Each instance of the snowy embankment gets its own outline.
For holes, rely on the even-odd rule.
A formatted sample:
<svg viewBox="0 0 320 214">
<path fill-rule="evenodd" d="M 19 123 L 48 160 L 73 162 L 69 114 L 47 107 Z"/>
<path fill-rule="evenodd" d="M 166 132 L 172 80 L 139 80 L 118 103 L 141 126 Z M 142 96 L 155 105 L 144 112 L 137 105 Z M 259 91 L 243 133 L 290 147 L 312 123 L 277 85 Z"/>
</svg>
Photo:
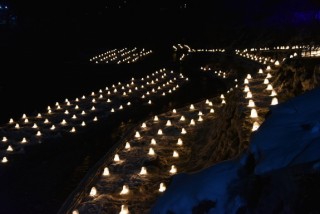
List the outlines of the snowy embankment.
<svg viewBox="0 0 320 214">
<path fill-rule="evenodd" d="M 233 95 L 232 99 L 236 102 L 233 106 L 228 104 L 225 109 L 225 117 L 216 123 L 207 137 L 212 139 L 210 143 L 195 148 L 194 154 L 204 154 L 201 160 L 195 158 L 191 169 L 197 169 L 203 166 L 208 167 L 198 172 L 181 174 L 174 176 L 172 181 L 164 195 L 158 199 L 151 212 L 159 214 L 172 213 L 281 213 L 298 213 L 319 210 L 311 194 L 319 192 L 318 184 L 315 180 L 319 178 L 320 143 L 320 89 L 316 88 L 286 102 L 269 107 L 266 103 L 276 103 L 275 99 L 271 100 L 270 96 L 278 94 L 270 87 L 266 87 L 269 81 L 258 76 L 257 74 L 253 80 L 248 80 L 242 89 L 245 90 L 247 84 L 250 88 L 246 95 L 249 101 L 248 106 L 253 106 L 249 112 L 243 104 L 243 99 Z M 248 131 L 248 125 L 253 118 L 258 119 L 262 115 L 266 115 L 266 121 L 250 137 L 250 144 L 247 150 L 239 157 L 209 166 L 211 164 L 235 155 L 238 151 L 233 148 L 239 147 L 244 148 L 248 136 L 243 135 Z M 296 74 L 287 82 L 298 82 L 303 79 Z M 274 79 L 279 80 L 283 73 L 271 72 L 269 76 L 275 76 Z M 252 110 L 255 105 L 258 115 Z M 262 122 L 264 118 L 260 118 L 256 124 Z M 213 131 L 216 127 L 220 127 L 220 131 Z M 310 184 L 316 184 L 313 188 Z M 250 105 L 250 97 L 252 101 Z"/>
</svg>

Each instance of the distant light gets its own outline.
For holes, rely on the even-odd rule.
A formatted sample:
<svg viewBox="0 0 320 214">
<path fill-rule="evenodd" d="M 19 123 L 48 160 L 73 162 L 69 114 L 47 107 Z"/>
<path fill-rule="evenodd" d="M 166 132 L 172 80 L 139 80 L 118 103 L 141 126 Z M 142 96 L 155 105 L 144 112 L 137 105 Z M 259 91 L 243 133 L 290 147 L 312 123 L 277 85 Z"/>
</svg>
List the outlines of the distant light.
<svg viewBox="0 0 320 214">
<path fill-rule="evenodd" d="M 110 174 L 108 167 L 105 167 L 103 172 L 103 176 L 109 176 Z"/>
<path fill-rule="evenodd" d="M 177 168 L 174 166 L 176 165 L 172 165 L 170 171 L 168 171 L 172 174 L 175 174 L 177 172 Z"/>
<path fill-rule="evenodd" d="M 93 197 L 97 195 L 97 189 L 94 187 L 92 187 L 89 194 L 92 198 Z"/>
<path fill-rule="evenodd" d="M 122 192 L 121 190 L 120 195 L 124 195 L 129 193 L 129 189 L 128 185 L 123 185 Z"/>
</svg>

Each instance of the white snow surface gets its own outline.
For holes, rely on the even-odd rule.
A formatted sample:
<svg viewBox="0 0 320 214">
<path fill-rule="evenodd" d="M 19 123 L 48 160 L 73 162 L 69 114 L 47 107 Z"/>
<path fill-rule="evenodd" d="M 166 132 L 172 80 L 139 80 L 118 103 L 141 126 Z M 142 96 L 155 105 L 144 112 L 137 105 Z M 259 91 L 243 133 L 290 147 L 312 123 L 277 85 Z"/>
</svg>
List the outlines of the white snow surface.
<svg viewBox="0 0 320 214">
<path fill-rule="evenodd" d="M 230 197 L 231 192 L 228 192 L 228 187 L 235 179 L 239 179 L 237 172 L 243 166 L 244 160 L 249 153 L 253 153 L 256 163 L 254 172 L 257 176 L 274 170 L 298 164 L 316 161 L 320 160 L 320 88 L 316 88 L 279 105 L 270 107 L 270 112 L 265 121 L 260 127 L 252 136 L 250 145 L 248 149 L 248 153 L 244 154 L 240 159 L 230 160 L 219 163 L 195 173 L 184 173 L 174 176 L 171 184 L 165 193 L 157 201 L 151 210 L 151 214 L 164 214 L 169 213 L 182 214 L 192 214 L 192 208 L 198 205 L 201 201 L 208 200 L 214 201 L 217 205 L 208 212 L 210 213 L 236 213 L 237 209 L 242 205 L 242 201 L 239 197 Z M 234 198 L 232 202 L 228 198 Z"/>
</svg>

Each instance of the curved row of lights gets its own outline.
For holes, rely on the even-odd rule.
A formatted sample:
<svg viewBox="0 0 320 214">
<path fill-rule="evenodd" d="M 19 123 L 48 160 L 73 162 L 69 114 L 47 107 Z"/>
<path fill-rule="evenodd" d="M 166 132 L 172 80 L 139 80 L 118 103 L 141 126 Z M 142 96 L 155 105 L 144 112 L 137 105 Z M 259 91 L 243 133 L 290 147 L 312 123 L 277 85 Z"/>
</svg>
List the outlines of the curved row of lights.
<svg viewBox="0 0 320 214">
<path fill-rule="evenodd" d="M 152 105 L 152 99 L 161 96 L 166 96 L 174 92 L 188 79 L 182 75 L 165 69 L 162 69 L 137 80 L 133 78 L 129 81 L 124 83 L 119 82 L 97 92 L 93 92 L 89 95 L 84 95 L 80 98 L 76 98 L 73 100 L 67 99 L 63 102 L 56 102 L 54 106 L 48 106 L 46 112 L 39 113 L 34 116 L 28 116 L 24 113 L 21 118 L 15 121 L 12 117 L 6 125 L 0 128 L 1 133 L 0 140 L 0 159 L 2 163 L 8 163 L 8 156 L 19 152 L 23 147 L 32 143 L 39 143 L 49 138 L 56 137 L 65 132 L 76 133 L 78 129 L 86 126 L 97 121 L 106 119 L 108 116 L 139 103 L 145 103 L 145 105 Z"/>
<path fill-rule="evenodd" d="M 255 74 L 255 81 L 251 74 L 247 74 L 246 78 L 244 80 L 242 89 L 245 94 L 245 98 L 248 102 L 247 106 L 250 110 L 250 116 L 251 120 L 254 120 L 253 125 L 251 130 L 256 131 L 259 127 L 261 122 L 261 118 L 260 118 L 256 109 L 256 105 L 254 101 L 254 96 L 252 91 L 250 87 L 250 82 L 254 81 L 256 82 L 255 85 L 261 87 L 261 85 L 265 85 L 265 88 L 261 91 L 256 92 L 260 99 L 262 95 L 263 96 L 272 97 L 270 105 L 278 105 L 277 93 L 274 89 L 272 85 L 271 80 L 274 74 L 276 69 L 280 68 L 280 62 L 269 57 L 268 58 L 264 57 L 259 57 L 256 55 L 252 54 L 237 52 L 240 56 L 259 62 L 267 65 L 265 70 L 261 69 L 258 70 L 257 74 Z M 267 108 L 270 106 L 259 106 L 259 108 Z M 257 90 L 259 89 L 254 89 Z M 260 124 L 259 122 L 260 119 Z"/>
<path fill-rule="evenodd" d="M 114 184 L 115 179 L 111 179 L 113 175 L 119 173 L 119 168 L 113 167 L 125 164 L 130 159 L 130 155 L 139 148 L 143 153 L 131 155 L 142 159 L 155 158 L 162 155 L 161 149 L 171 151 L 171 156 L 162 158 L 167 159 L 168 167 L 168 171 L 164 172 L 169 177 L 178 172 L 179 161 L 169 165 L 172 160 L 178 161 L 186 154 L 181 153 L 179 148 L 188 147 L 188 144 L 184 144 L 183 139 L 186 134 L 193 132 L 195 127 L 205 119 L 206 119 L 208 114 L 214 114 L 213 102 L 208 99 L 196 105 L 192 104 L 181 114 L 177 115 L 180 110 L 173 109 L 170 113 L 166 113 L 161 115 L 157 115 L 147 121 L 142 123 L 138 129 L 133 132 L 132 139 L 127 140 L 115 155 L 110 162 L 105 163 L 104 168 L 99 181 L 92 187 L 88 193 L 88 198 L 79 205 L 72 213 L 75 214 L 85 212 L 86 206 L 93 200 L 95 204 L 101 199 L 102 201 L 105 195 L 111 195 L 114 200 L 118 199 L 122 203 L 119 209 L 119 214 L 126 214 L 130 212 L 130 192 L 135 191 L 131 189 L 131 184 L 123 179 L 116 179 L 118 183 Z M 263 93 L 271 91 L 269 96 L 272 97 L 271 105 L 277 105 L 276 93 L 269 81 L 273 77 L 272 72 L 274 71 L 269 64 L 265 70 L 261 69 L 253 76 L 257 76 L 257 80 L 254 80 L 252 74 L 248 74 L 244 80 L 244 85 L 243 90 L 246 95 L 246 100 L 248 100 L 248 106 L 251 110 L 250 118 L 255 120 L 253 124 L 252 131 L 256 131 L 260 125 L 258 121 L 258 114 L 256 110 L 253 96 L 249 86 L 251 81 L 262 81 L 266 87 L 263 91 Z M 138 176 L 143 180 L 149 180 L 148 177 L 151 173 L 148 172 L 148 166 L 143 164 L 143 161 L 136 161 L 136 169 L 133 174 L 126 175 L 130 177 Z M 164 139 L 169 138 L 172 142 L 172 135 L 170 138 L 170 132 L 165 129 L 169 127 L 176 127 L 180 134 L 175 137 L 174 143 L 166 143 Z M 159 193 L 166 191 L 166 179 L 162 180 L 157 180 L 158 188 Z M 109 188 L 104 188 L 103 184 L 110 182 L 113 187 L 116 185 L 123 188 L 116 191 L 105 191 Z M 226 105 L 226 96 L 222 93 L 219 98 L 222 101 L 214 106 L 222 106 Z M 185 112 L 195 112 L 197 117 L 188 117 Z M 232 87 L 227 94 L 234 89 Z M 200 109 L 202 105 L 206 108 Z M 117 168 L 117 172 L 112 170 Z M 234 82 L 238 83 L 237 78 Z M 237 84 L 234 88 L 238 88 Z M 156 124 L 156 128 L 152 127 Z"/>
<path fill-rule="evenodd" d="M 150 180 L 149 176 L 160 176 L 148 172 L 148 165 L 144 165 L 144 160 L 155 159 L 159 156 L 166 159 L 168 171 L 162 173 L 168 178 L 179 171 L 178 167 L 181 156 L 186 154 L 182 150 L 187 148 L 189 144 L 184 144 L 183 139 L 187 137 L 188 133 L 194 132 L 207 117 L 214 114 L 213 106 L 220 107 L 226 104 L 225 96 L 221 93 L 220 97 L 221 103 L 213 104 L 213 101 L 208 99 L 196 104 L 192 104 L 188 107 L 176 110 L 176 109 L 161 115 L 157 115 L 144 122 L 135 129 L 130 139 L 126 139 L 122 146 L 110 161 L 104 163 L 104 168 L 101 174 L 100 180 L 90 190 L 87 197 L 73 212 L 73 214 L 86 213 L 86 204 L 93 200 L 96 202 L 101 195 L 102 199 L 104 195 L 112 195 L 113 200 L 118 200 L 123 203 L 119 209 L 119 214 L 125 214 L 129 213 L 129 206 L 131 187 L 130 182 L 126 182 L 125 177 L 131 178 L 137 176 L 143 180 Z M 115 180 L 112 176 L 119 176 L 119 166 L 125 167 L 126 163 L 133 165 L 127 161 L 132 159 L 134 157 L 136 168 L 133 173 L 123 170 L 122 178 Z M 166 179 L 158 181 L 158 193 L 166 191 Z M 107 187 L 102 185 L 110 185 L 113 187 L 118 186 L 119 191 L 113 192 L 109 192 Z M 171 151 L 171 156 L 163 156 L 163 151 Z M 137 155 L 135 151 L 143 151 Z M 174 143 L 165 143 L 167 140 Z M 173 128 L 177 132 L 172 132 Z M 136 194 L 134 197 L 138 197 Z"/>
<path fill-rule="evenodd" d="M 91 62 L 93 62 L 97 64 L 106 63 L 122 64 L 123 63 L 133 63 L 144 58 L 152 53 L 152 50 L 139 49 L 135 47 L 136 48 L 131 49 L 125 48 L 119 50 L 117 49 L 113 49 L 100 54 L 93 57 L 88 60 Z"/>
<path fill-rule="evenodd" d="M 213 70 L 209 67 L 200 67 L 200 69 L 201 71 L 210 72 L 212 71 L 215 76 L 218 77 L 223 78 L 223 79 L 227 78 L 228 74 L 227 72 L 219 70 L 211 71 Z"/>
<path fill-rule="evenodd" d="M 195 52 L 225 52 L 225 49 L 194 49 L 189 46 L 190 45 L 180 44 L 176 44 L 178 45 L 173 45 L 173 49 L 175 52 L 178 51 Z"/>
</svg>

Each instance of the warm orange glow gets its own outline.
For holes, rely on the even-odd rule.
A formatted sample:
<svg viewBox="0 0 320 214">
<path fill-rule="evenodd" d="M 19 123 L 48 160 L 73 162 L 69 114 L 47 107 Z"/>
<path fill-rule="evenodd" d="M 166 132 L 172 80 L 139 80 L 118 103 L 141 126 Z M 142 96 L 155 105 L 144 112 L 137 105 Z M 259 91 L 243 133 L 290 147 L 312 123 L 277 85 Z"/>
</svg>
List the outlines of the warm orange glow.
<svg viewBox="0 0 320 214">
<path fill-rule="evenodd" d="M 258 130 L 258 129 L 260 126 L 261 125 L 257 122 L 254 122 L 252 129 L 252 131 L 254 131 Z"/>
<path fill-rule="evenodd" d="M 128 185 L 123 185 L 122 192 L 121 190 L 120 195 L 125 195 L 129 193 L 129 189 Z"/>
<path fill-rule="evenodd" d="M 114 159 L 115 162 L 119 162 L 120 160 L 120 158 L 118 154 L 115 154 Z"/>
<path fill-rule="evenodd" d="M 12 149 L 11 145 L 9 145 L 6 151 L 11 152 L 13 151 L 13 147 Z"/>
<path fill-rule="evenodd" d="M 89 194 L 92 198 L 93 197 L 97 195 L 97 189 L 94 187 L 92 187 Z"/>
<path fill-rule="evenodd" d="M 175 158 L 179 157 L 179 156 L 178 152 L 174 150 L 173 153 L 173 157 L 177 157 Z"/>
<path fill-rule="evenodd" d="M 154 149 L 150 147 L 149 150 L 148 155 L 152 155 L 151 156 L 155 155 Z"/>
<path fill-rule="evenodd" d="M 21 142 L 22 143 L 27 143 L 27 141 L 25 137 L 24 137 Z"/>
<path fill-rule="evenodd" d="M 103 176 L 109 176 L 110 174 L 108 167 L 105 167 L 103 172 Z"/>
<path fill-rule="evenodd" d="M 147 173 L 146 167 L 142 167 L 140 173 L 138 174 L 142 175 L 146 175 Z"/>
<path fill-rule="evenodd" d="M 128 206 L 126 205 L 121 205 L 121 210 L 119 214 L 129 214 Z"/>
<path fill-rule="evenodd" d="M 273 88 L 271 84 L 268 84 L 267 88 L 265 89 L 268 90 L 273 90 Z"/>
<path fill-rule="evenodd" d="M 254 101 L 250 99 L 248 105 L 248 107 L 255 107 L 255 105 Z"/>
<path fill-rule="evenodd" d="M 253 118 L 257 118 L 258 117 L 258 113 L 257 113 L 256 109 L 251 109 L 251 113 L 250 117 Z"/>
<path fill-rule="evenodd" d="M 8 161 L 9 160 L 5 157 L 3 157 L 1 161 L 3 163 L 7 163 Z"/>
<path fill-rule="evenodd" d="M 135 137 L 136 138 L 140 138 L 141 136 L 139 132 L 137 131 L 136 130 Z"/>
<path fill-rule="evenodd" d="M 166 187 L 164 183 L 160 183 L 159 192 L 164 192 L 166 189 Z"/>
<path fill-rule="evenodd" d="M 244 90 L 244 92 L 249 92 L 250 90 L 249 86 L 247 85 L 245 85 Z"/>
<path fill-rule="evenodd" d="M 125 147 L 125 149 L 130 149 L 131 147 L 129 142 L 126 142 Z"/>
<path fill-rule="evenodd" d="M 278 99 L 276 97 L 272 98 L 271 106 L 272 105 L 277 105 L 278 103 Z"/>
<path fill-rule="evenodd" d="M 273 97 L 276 96 L 277 96 L 277 94 L 275 90 L 272 90 L 271 94 L 269 95 Z"/>
<path fill-rule="evenodd" d="M 253 97 L 251 92 L 250 91 L 248 92 L 247 93 L 245 98 L 248 98 L 246 99 L 251 98 Z"/>
<path fill-rule="evenodd" d="M 174 164 L 173 166 L 172 164 L 170 171 L 169 170 L 170 174 L 174 174 L 177 173 L 177 169 Z"/>
</svg>

